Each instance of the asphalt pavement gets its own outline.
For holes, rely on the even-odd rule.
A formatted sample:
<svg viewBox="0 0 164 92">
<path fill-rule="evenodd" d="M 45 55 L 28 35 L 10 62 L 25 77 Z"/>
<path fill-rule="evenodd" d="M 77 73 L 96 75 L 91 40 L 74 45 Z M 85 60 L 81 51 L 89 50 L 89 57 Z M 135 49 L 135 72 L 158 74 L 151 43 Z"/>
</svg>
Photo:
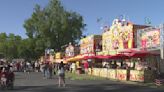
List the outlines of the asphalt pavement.
<svg viewBox="0 0 164 92">
<path fill-rule="evenodd" d="M 47 79 L 43 78 L 42 74 L 40 73 L 34 73 L 34 72 L 29 74 L 27 73 L 16 73 L 16 78 L 13 90 L 0 90 L 0 92 L 164 92 L 164 89 L 162 88 L 158 88 L 156 87 L 154 88 L 146 86 L 143 86 L 135 84 L 131 84 L 120 82 L 108 80 L 72 80 L 66 79 L 66 87 L 58 87 L 57 82 L 58 79 L 57 76 L 55 76 L 51 79 Z"/>
</svg>

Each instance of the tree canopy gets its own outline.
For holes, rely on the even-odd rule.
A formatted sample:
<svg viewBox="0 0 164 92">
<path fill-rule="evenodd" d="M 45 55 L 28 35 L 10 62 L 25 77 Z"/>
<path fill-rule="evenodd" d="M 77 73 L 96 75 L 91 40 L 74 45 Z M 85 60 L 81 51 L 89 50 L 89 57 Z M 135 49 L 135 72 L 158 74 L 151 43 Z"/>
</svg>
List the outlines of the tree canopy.
<svg viewBox="0 0 164 92">
<path fill-rule="evenodd" d="M 18 54 L 21 54 L 18 52 L 19 46 L 20 43 L 21 45 L 22 39 L 20 36 L 16 35 L 15 35 L 11 33 L 8 35 L 5 33 L 1 33 L 0 36 L 0 50 L 1 58 L 3 58 L 3 57 L 7 59 L 10 59 L 22 57 Z"/>
<path fill-rule="evenodd" d="M 40 5 L 36 5 L 32 14 L 28 19 L 26 19 L 23 25 L 26 31 L 26 35 L 29 37 L 25 39 L 20 38 L 22 37 L 17 35 L 12 34 L 0 33 L 0 58 L 12 59 L 17 58 L 23 58 L 27 60 L 34 60 L 38 59 L 41 55 L 44 55 L 45 49 L 50 48 L 55 50 L 56 51 L 61 51 L 65 49 L 64 46 L 70 42 L 75 43 L 77 43 L 79 40 L 83 35 L 84 28 L 86 25 L 84 24 L 83 17 L 79 14 L 75 12 L 66 10 L 62 5 L 60 1 L 61 0 L 50 0 L 46 7 L 41 7 Z"/>
<path fill-rule="evenodd" d="M 83 21 L 83 17 L 79 14 L 75 12 L 66 10 L 62 5 L 60 1 L 58 0 L 50 0 L 49 4 L 45 7 L 41 7 L 40 5 L 36 5 L 34 9 L 34 11 L 29 19 L 26 20 L 24 24 L 24 28 L 26 29 L 26 33 L 30 40 L 32 44 L 30 49 L 35 55 L 32 56 L 39 56 L 45 52 L 43 51 L 47 48 L 50 48 L 55 50 L 56 51 L 60 51 L 64 49 L 62 47 L 70 42 L 75 43 L 77 43 L 79 40 L 83 35 L 83 33 L 85 25 Z"/>
</svg>

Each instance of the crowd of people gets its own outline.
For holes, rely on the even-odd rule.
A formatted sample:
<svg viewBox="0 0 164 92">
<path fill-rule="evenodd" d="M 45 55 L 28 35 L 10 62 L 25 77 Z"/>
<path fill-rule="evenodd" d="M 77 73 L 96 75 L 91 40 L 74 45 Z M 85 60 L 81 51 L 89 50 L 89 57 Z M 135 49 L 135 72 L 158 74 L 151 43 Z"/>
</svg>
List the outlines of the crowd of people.
<svg viewBox="0 0 164 92">
<path fill-rule="evenodd" d="M 40 70 L 43 74 L 43 77 L 46 79 L 52 78 L 52 75 L 58 75 L 59 78 L 58 81 L 59 86 L 58 84 L 59 88 L 60 87 L 62 83 L 65 88 L 65 71 L 68 70 L 67 65 L 63 65 L 65 64 L 61 61 L 62 62 L 58 64 L 48 63 L 50 62 L 41 63 L 40 66 Z"/>
<path fill-rule="evenodd" d="M 73 72 L 71 71 L 75 70 L 73 68 L 73 63 L 72 65 L 70 64 L 64 64 L 62 60 L 61 63 L 56 63 L 46 62 L 42 62 L 42 63 L 37 61 L 35 62 L 25 62 L 21 61 L 11 62 L 6 62 L 0 61 L 0 82 L 1 86 L 4 85 L 2 86 L 7 86 L 11 81 L 12 85 L 14 84 L 15 76 L 14 72 L 28 72 L 26 73 L 30 74 L 30 72 L 41 72 L 43 74 L 43 78 L 45 79 L 49 79 L 53 78 L 53 75 L 57 75 L 58 76 L 58 80 L 59 88 L 62 84 L 65 88 L 65 71 Z"/>
<path fill-rule="evenodd" d="M 0 86 L 2 89 L 7 88 L 11 88 L 12 90 L 15 78 L 15 75 L 13 71 L 13 67 L 12 63 L 11 63 L 0 61 Z"/>
</svg>

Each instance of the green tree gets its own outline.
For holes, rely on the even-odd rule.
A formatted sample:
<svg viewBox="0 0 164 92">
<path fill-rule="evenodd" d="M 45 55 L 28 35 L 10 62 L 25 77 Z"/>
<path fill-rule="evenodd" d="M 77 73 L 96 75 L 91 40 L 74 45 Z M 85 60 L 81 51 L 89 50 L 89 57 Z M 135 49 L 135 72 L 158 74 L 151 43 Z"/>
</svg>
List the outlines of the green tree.
<svg viewBox="0 0 164 92">
<path fill-rule="evenodd" d="M 6 33 L 1 33 L 0 36 L 0 51 L 1 57 L 6 57 L 7 53 L 7 49 L 8 49 L 7 45 L 6 41 L 7 43 L 7 37 Z"/>
<path fill-rule="evenodd" d="M 21 38 L 20 36 L 17 36 L 11 33 L 8 35 L 5 34 L 7 33 L 1 33 L 0 36 L 0 51 L 1 57 L 3 57 L 10 60 L 14 58 L 18 58 L 19 57 L 18 54 L 19 50 L 18 52 L 18 48 L 22 39 Z"/>
<path fill-rule="evenodd" d="M 42 8 L 38 5 L 36 5 L 33 13 L 31 17 L 25 21 L 24 26 L 24 27 L 26 30 L 27 35 L 32 42 L 32 44 L 30 47 L 31 53 L 36 54 L 32 56 L 34 56 L 37 57 L 41 55 L 43 55 L 45 49 L 48 48 L 52 48 L 56 50 L 54 51 L 60 51 L 64 49 L 65 48 L 60 48 L 64 45 L 70 43 L 68 42 L 76 43 L 83 35 L 84 27 L 87 26 L 83 23 L 83 19 L 81 15 L 75 12 L 66 10 L 62 5 L 60 1 L 58 0 L 50 0 L 49 4 L 46 7 Z"/>
</svg>

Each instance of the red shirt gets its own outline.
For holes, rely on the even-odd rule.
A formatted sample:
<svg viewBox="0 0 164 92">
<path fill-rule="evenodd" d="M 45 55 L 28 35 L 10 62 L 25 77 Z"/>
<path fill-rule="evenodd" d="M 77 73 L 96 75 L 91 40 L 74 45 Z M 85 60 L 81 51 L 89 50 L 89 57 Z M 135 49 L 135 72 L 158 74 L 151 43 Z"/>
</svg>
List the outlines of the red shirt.
<svg viewBox="0 0 164 92">
<path fill-rule="evenodd" d="M 84 67 L 86 70 L 89 66 L 89 65 L 88 62 L 84 63 Z"/>
</svg>

